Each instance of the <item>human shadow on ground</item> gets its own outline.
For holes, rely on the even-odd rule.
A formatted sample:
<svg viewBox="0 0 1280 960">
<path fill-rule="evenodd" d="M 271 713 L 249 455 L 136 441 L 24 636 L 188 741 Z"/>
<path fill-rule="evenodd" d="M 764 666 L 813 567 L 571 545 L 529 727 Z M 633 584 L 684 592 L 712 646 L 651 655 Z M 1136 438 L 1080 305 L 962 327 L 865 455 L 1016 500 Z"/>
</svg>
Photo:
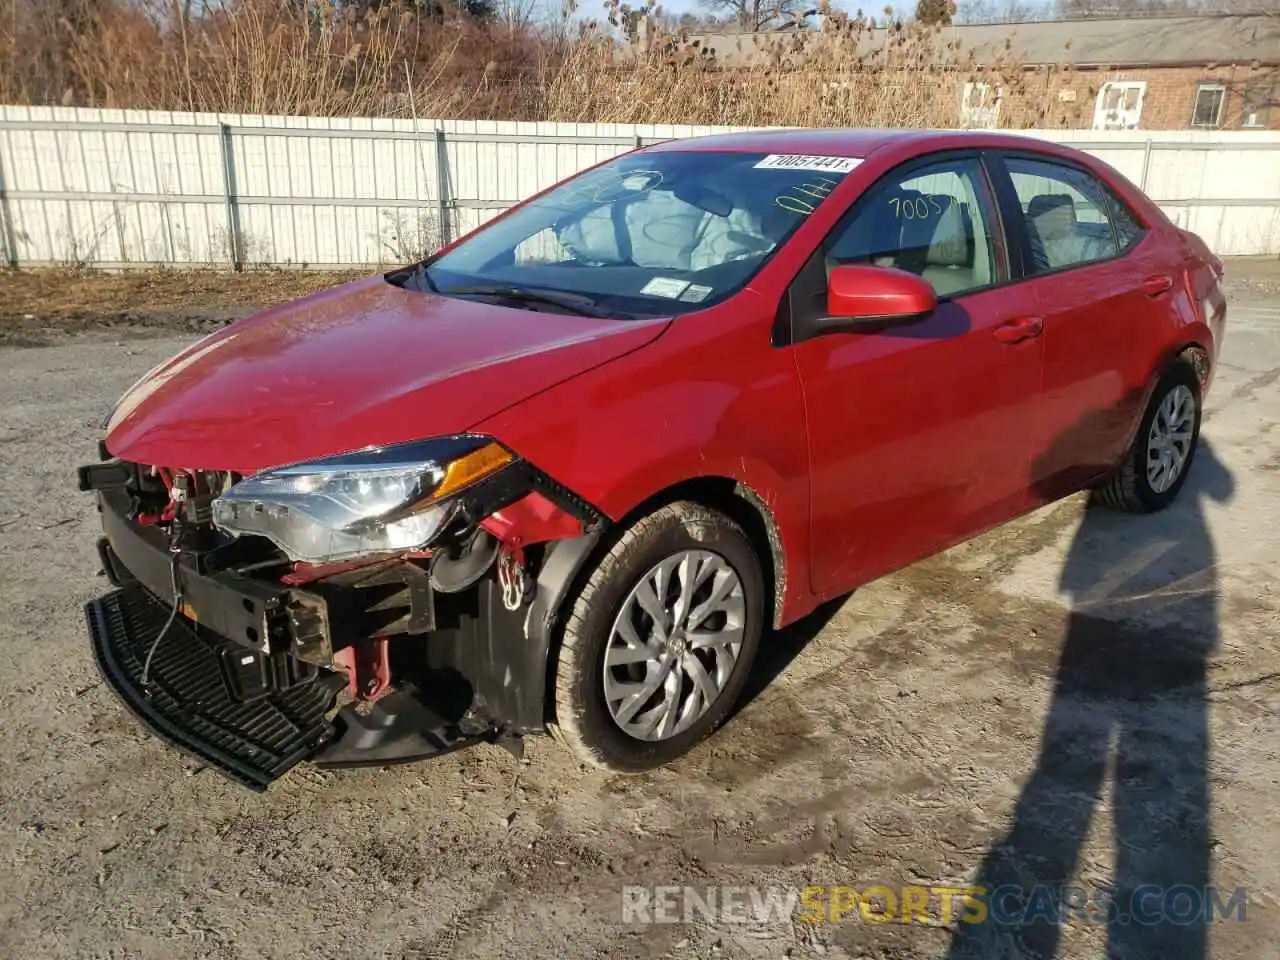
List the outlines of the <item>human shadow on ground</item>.
<svg viewBox="0 0 1280 960">
<path fill-rule="evenodd" d="M 1036 767 L 1018 798 L 1011 828 L 987 853 L 973 882 L 984 889 L 989 914 L 983 923 L 959 923 L 949 949 L 952 958 L 1055 957 L 1065 921 L 1107 925 L 1107 960 L 1204 960 L 1207 954 L 1206 888 L 1210 882 L 1211 823 L 1208 790 L 1207 659 L 1219 640 L 1220 604 L 1215 550 L 1205 518 L 1206 504 L 1230 500 L 1235 488 L 1231 477 L 1203 436 L 1178 499 L 1162 513 L 1134 516 L 1090 506 L 1073 538 L 1060 581 L 1071 607 Z M 1082 847 L 1110 780 L 1115 871 L 1108 881 L 1087 864 L 1079 876 Z"/>
</svg>

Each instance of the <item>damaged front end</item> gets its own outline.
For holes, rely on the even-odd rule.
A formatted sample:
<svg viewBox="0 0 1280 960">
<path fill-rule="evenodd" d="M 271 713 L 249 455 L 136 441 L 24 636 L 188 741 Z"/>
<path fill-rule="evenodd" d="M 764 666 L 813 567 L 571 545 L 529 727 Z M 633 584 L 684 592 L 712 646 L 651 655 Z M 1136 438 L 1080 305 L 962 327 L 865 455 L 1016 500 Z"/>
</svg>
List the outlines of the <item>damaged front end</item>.
<svg viewBox="0 0 1280 960">
<path fill-rule="evenodd" d="M 251 474 L 143 465 L 115 458 L 102 446 L 102 461 L 79 469 L 80 489 L 94 492 L 102 520 L 101 563 L 115 589 L 85 606 L 97 665 L 110 686 L 152 730 L 250 788 L 263 789 L 302 760 L 332 767 L 387 764 L 426 758 L 482 739 L 517 744 L 521 735 L 545 728 L 547 661 L 551 632 L 558 605 L 606 522 L 596 510 L 489 437 L 464 435 L 379 448 Z"/>
</svg>

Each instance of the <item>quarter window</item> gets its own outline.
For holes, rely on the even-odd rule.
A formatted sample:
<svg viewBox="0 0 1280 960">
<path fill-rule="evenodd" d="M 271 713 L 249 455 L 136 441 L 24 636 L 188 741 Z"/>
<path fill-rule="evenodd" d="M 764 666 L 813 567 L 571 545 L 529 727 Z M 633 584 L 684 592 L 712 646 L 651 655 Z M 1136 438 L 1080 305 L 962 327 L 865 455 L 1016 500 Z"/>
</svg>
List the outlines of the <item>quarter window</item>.
<svg viewBox="0 0 1280 960">
<path fill-rule="evenodd" d="M 1226 97 L 1226 88 L 1224 84 L 1206 83 L 1198 84 L 1193 111 L 1192 126 L 1204 128 L 1216 128 L 1220 126 Z"/>
<path fill-rule="evenodd" d="M 1133 216 L 1101 182 L 1084 171 L 1052 162 L 1022 158 L 1008 158 L 1005 163 L 1023 216 L 1030 251 L 1027 273 L 1038 274 L 1115 257 L 1133 245 L 1142 234 L 1142 227 Z"/>
<path fill-rule="evenodd" d="M 991 228 L 980 167 L 975 160 L 965 159 L 916 168 L 901 177 L 882 181 L 850 211 L 829 237 L 823 248 L 827 267 L 854 263 L 890 267 L 909 271 L 925 278 L 940 296 L 954 296 L 989 285 L 997 280 Z"/>
</svg>

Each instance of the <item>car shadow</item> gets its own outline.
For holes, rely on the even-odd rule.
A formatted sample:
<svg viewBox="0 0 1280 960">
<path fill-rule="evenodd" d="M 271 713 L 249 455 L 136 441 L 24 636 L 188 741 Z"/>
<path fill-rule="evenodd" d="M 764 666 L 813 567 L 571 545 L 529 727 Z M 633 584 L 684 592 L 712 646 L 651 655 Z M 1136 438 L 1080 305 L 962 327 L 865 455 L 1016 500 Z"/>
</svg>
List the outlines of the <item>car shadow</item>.
<svg viewBox="0 0 1280 960">
<path fill-rule="evenodd" d="M 847 594 L 825 602 L 805 617 L 779 630 L 768 630 L 761 640 L 760 646 L 748 678 L 727 719 L 731 719 L 763 693 L 822 631 L 849 598 Z"/>
<path fill-rule="evenodd" d="M 1059 583 L 1072 604 L 1036 765 L 1018 799 L 1009 831 L 990 847 L 973 882 L 983 888 L 989 914 L 983 922 L 957 924 L 948 955 L 952 960 L 1030 955 L 1054 958 L 1065 923 L 1106 924 L 1107 958 L 1205 959 L 1206 951 L 1205 891 L 1210 882 L 1211 823 L 1208 790 L 1207 659 L 1219 639 L 1220 605 L 1216 555 L 1205 517 L 1206 504 L 1230 500 L 1234 486 L 1231 475 L 1202 436 L 1186 482 L 1174 504 L 1158 515 L 1133 516 L 1090 506 L 1072 540 Z M 1100 881 L 1092 863 L 1081 863 L 1082 848 L 1110 788 L 1113 876 Z"/>
</svg>

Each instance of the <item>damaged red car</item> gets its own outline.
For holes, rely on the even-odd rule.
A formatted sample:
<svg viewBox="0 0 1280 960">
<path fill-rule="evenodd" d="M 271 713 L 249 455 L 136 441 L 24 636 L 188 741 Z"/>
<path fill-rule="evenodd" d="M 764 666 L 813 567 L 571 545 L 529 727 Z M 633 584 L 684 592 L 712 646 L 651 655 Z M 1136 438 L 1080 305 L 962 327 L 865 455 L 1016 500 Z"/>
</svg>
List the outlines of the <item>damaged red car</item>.
<svg viewBox="0 0 1280 960">
<path fill-rule="evenodd" d="M 800 619 L 824 601 L 1068 494 L 1089 488 L 1108 506 L 1144 513 L 1168 506 L 1187 478 L 1226 319 L 1219 260 L 1111 167 L 1063 146 L 997 134 L 790 130 L 672 141 L 615 157 L 542 192 L 419 263 L 328 290 L 221 328 L 142 377 L 111 412 L 97 461 L 79 470 L 102 515 L 101 561 L 114 589 L 86 606 L 92 648 L 103 677 L 150 729 L 243 783 L 260 790 L 301 762 L 342 767 L 420 759 L 483 739 L 518 746 L 523 735 L 550 730 L 583 759 L 612 770 L 639 771 L 676 759 L 725 721 L 770 630 Z"/>
</svg>

